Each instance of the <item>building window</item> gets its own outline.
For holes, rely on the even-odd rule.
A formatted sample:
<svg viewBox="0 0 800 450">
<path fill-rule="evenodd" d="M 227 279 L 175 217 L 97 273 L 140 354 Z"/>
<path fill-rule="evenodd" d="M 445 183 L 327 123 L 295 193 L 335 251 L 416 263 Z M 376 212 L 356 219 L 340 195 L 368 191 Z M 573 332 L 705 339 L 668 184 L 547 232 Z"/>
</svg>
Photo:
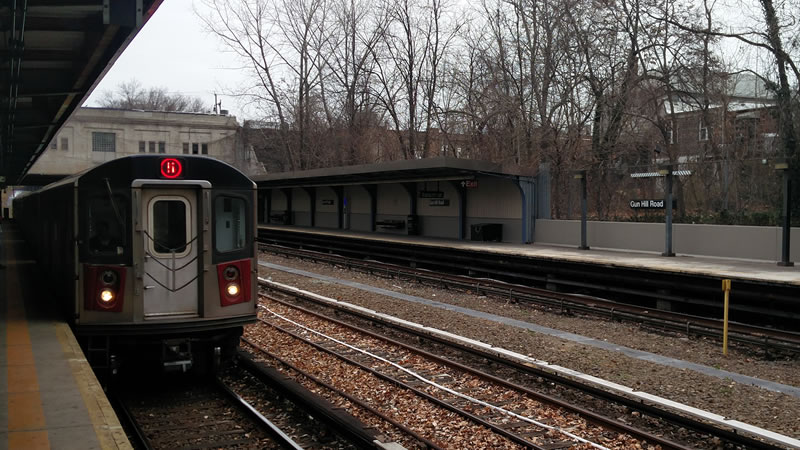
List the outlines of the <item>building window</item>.
<svg viewBox="0 0 800 450">
<path fill-rule="evenodd" d="M 192 146 L 192 154 L 196 154 L 195 155 L 199 153 L 199 144 L 197 143 L 193 143 Z"/>
<path fill-rule="evenodd" d="M 64 137 L 63 136 L 60 140 L 61 149 L 64 151 L 68 151 L 69 149 L 69 147 L 68 138 Z"/>
<path fill-rule="evenodd" d="M 57 139 L 54 137 L 51 142 L 50 145 L 50 149 L 56 150 L 57 148 Z"/>
<path fill-rule="evenodd" d="M 183 150 L 183 154 L 189 154 L 189 143 L 185 143 L 185 141 L 182 145 Z"/>
<path fill-rule="evenodd" d="M 698 137 L 699 141 L 707 141 L 709 138 L 708 131 L 708 127 L 701 121 L 699 125 L 699 132 Z"/>
<path fill-rule="evenodd" d="M 154 141 L 149 141 L 148 144 L 149 149 L 149 153 L 155 153 L 156 149 L 155 144 L 156 146 L 156 142 Z"/>
<path fill-rule="evenodd" d="M 139 153 L 145 153 L 146 151 L 146 145 L 145 141 L 139 141 Z"/>
<path fill-rule="evenodd" d="M 165 153 L 165 141 L 159 141 L 158 144 L 158 152 L 161 153 Z"/>
<path fill-rule="evenodd" d="M 208 153 L 208 145 L 207 143 L 203 143 L 202 145 L 201 143 L 201 151 L 203 155 L 207 155 Z"/>
<path fill-rule="evenodd" d="M 116 152 L 115 139 L 115 133 L 103 132 L 92 132 L 92 152 Z"/>
</svg>

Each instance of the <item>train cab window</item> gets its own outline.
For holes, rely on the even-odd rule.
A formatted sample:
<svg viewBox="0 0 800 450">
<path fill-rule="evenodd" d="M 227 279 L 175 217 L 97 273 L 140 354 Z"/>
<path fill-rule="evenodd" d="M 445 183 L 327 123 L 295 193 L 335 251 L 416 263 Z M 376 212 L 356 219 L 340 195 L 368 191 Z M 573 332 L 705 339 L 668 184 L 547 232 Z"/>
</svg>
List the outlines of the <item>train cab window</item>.
<svg viewBox="0 0 800 450">
<path fill-rule="evenodd" d="M 243 198 L 224 196 L 220 196 L 216 198 L 214 207 L 215 215 L 215 247 L 218 252 L 228 252 L 243 249 L 246 244 L 246 204 Z"/>
<path fill-rule="evenodd" d="M 190 245 L 188 241 L 190 221 L 188 204 L 185 199 L 178 197 L 167 198 L 156 198 L 151 204 L 150 219 L 150 229 L 152 241 L 151 249 L 157 254 L 183 254 L 188 252 Z"/>
<path fill-rule="evenodd" d="M 123 197 L 115 195 L 112 202 L 108 197 L 94 198 L 89 201 L 89 211 L 88 249 L 91 254 L 100 255 L 122 255 L 126 244 L 125 233 L 127 202 Z"/>
</svg>

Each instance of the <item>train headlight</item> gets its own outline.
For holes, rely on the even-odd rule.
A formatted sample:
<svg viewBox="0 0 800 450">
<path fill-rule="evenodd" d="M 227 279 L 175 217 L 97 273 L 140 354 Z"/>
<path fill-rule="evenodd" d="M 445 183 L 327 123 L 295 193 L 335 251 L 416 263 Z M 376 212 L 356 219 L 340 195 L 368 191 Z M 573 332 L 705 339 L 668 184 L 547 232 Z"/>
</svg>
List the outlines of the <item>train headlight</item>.
<svg viewBox="0 0 800 450">
<path fill-rule="evenodd" d="M 100 293 L 100 300 L 105 303 L 109 303 L 113 301 L 115 296 L 113 291 L 110 289 L 103 289 Z"/>
<path fill-rule="evenodd" d="M 227 285 L 226 291 L 229 297 L 236 297 L 239 293 L 240 292 L 240 288 L 238 284 L 236 283 L 231 283 Z"/>
</svg>

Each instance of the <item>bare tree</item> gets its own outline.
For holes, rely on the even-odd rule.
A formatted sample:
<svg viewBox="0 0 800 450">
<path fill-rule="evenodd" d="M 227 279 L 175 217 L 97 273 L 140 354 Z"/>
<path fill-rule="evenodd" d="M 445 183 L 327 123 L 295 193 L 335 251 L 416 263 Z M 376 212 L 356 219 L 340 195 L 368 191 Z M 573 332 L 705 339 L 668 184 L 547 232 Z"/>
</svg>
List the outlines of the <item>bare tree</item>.
<svg viewBox="0 0 800 450">
<path fill-rule="evenodd" d="M 372 156 L 371 151 L 370 130 L 380 126 L 381 116 L 378 110 L 378 100 L 373 94 L 371 87 L 375 65 L 374 55 L 381 33 L 385 26 L 385 15 L 375 10 L 381 5 L 373 0 L 340 0 L 332 5 L 334 23 L 328 28 L 330 37 L 324 50 L 326 73 L 322 79 L 321 88 L 326 99 L 324 103 L 334 110 L 329 113 L 331 127 L 343 127 L 344 139 L 338 141 L 346 151 L 341 152 L 340 164 L 367 163 Z"/>
<path fill-rule="evenodd" d="M 203 113 L 210 112 L 210 108 L 199 98 L 180 94 L 170 93 L 163 87 L 144 88 L 137 80 L 133 79 L 129 81 L 120 83 L 115 90 L 105 91 L 99 101 L 100 105 L 107 108 L 128 109 L 173 112 L 177 111 L 186 112 L 199 112 Z"/>
<path fill-rule="evenodd" d="M 239 90 L 238 95 L 258 107 L 264 115 L 266 122 L 274 122 L 280 144 L 290 170 L 297 170 L 299 166 L 299 155 L 290 141 L 289 124 L 285 110 L 285 99 L 279 84 L 277 55 L 269 41 L 274 26 L 270 11 L 271 4 L 267 0 L 230 2 L 223 0 L 203 0 L 211 13 L 201 17 L 209 31 L 216 35 L 225 45 L 240 57 L 253 80 L 253 84 Z"/>
</svg>

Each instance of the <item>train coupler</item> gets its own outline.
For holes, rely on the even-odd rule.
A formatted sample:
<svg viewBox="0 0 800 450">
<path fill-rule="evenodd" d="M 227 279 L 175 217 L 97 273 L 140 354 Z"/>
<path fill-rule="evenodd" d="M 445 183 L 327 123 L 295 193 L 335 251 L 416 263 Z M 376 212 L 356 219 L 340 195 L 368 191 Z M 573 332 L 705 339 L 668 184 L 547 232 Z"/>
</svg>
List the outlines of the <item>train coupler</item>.
<svg viewBox="0 0 800 450">
<path fill-rule="evenodd" d="M 162 366 L 167 371 L 177 371 L 186 372 L 192 367 L 193 361 L 191 345 L 191 341 L 182 339 L 180 340 L 166 340 L 162 341 Z"/>
</svg>

